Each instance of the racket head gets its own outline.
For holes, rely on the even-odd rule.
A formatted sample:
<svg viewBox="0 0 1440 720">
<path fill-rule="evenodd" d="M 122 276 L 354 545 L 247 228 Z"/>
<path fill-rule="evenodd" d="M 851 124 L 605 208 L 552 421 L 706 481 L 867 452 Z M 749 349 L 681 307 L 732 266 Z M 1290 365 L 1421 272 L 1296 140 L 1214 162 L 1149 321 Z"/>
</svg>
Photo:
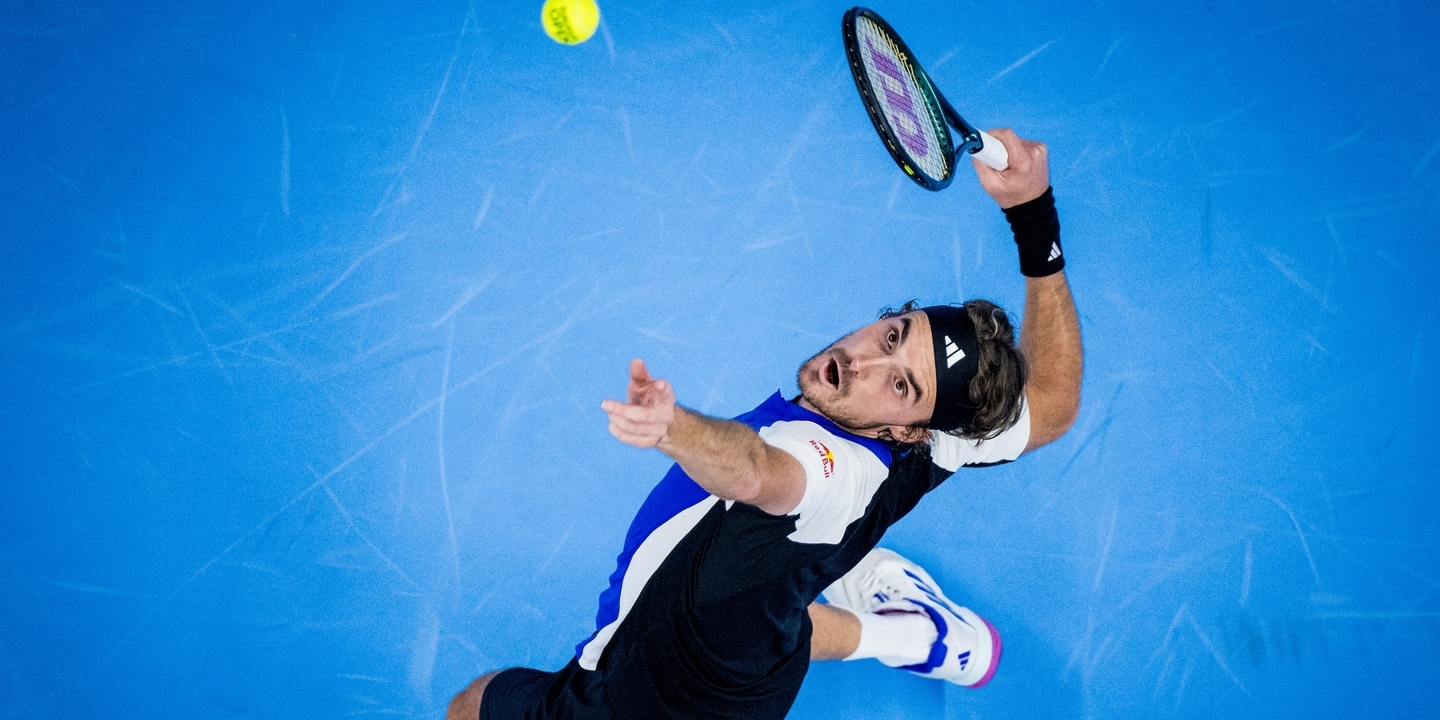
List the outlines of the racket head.
<svg viewBox="0 0 1440 720">
<path fill-rule="evenodd" d="M 852 76 L 871 121 L 897 165 L 919 185 L 935 192 L 947 187 L 953 178 L 955 167 L 955 149 L 945 117 L 945 110 L 937 90 L 901 38 L 879 15 L 868 9 L 858 6 L 847 11 L 842 20 L 842 34 Z"/>
</svg>

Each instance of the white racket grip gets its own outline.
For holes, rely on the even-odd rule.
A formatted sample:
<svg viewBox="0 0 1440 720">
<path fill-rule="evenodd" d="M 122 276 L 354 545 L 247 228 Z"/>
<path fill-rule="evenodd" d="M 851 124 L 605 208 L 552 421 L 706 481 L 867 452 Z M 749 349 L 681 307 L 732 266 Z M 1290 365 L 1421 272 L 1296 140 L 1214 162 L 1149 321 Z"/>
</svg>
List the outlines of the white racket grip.
<svg viewBox="0 0 1440 720">
<path fill-rule="evenodd" d="M 1008 153 L 1003 144 L 997 139 L 981 130 L 977 130 L 982 140 L 982 148 L 971 155 L 973 158 L 998 171 L 1008 170 Z"/>
</svg>

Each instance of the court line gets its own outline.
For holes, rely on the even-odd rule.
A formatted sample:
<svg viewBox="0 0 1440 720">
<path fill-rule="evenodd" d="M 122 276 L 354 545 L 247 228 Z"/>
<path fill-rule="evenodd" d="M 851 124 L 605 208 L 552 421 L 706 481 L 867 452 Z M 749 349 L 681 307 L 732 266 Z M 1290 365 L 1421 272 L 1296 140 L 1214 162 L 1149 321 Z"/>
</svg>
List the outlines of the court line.
<svg viewBox="0 0 1440 720">
<path fill-rule="evenodd" d="M 1059 38 L 1056 38 L 1042 45 L 1019 59 L 987 80 L 987 84 L 992 83 L 1002 78 L 1025 64 L 1057 42 Z"/>
</svg>

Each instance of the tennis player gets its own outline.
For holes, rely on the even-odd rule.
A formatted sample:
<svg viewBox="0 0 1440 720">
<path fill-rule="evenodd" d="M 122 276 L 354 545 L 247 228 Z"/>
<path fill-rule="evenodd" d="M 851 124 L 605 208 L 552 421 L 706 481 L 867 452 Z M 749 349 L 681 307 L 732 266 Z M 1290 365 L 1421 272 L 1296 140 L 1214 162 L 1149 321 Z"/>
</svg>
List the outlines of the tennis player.
<svg viewBox="0 0 1440 720">
<path fill-rule="evenodd" d="M 452 699 L 449 720 L 716 718 L 777 719 L 787 715 L 812 660 L 875 658 L 890 666 L 974 688 L 989 682 L 1002 655 L 999 632 L 975 612 L 950 600 L 922 567 L 877 546 L 885 531 L 959 468 L 1003 464 L 1056 439 L 1068 430 L 1078 413 L 1082 358 L 1077 316 L 1066 280 L 1045 145 L 996 129 L 1011 158 L 1003 173 L 976 163 L 982 186 L 1002 207 L 1015 235 L 1027 287 L 1024 323 L 1018 348 L 1008 314 L 990 302 L 972 299 L 962 307 L 905 305 L 840 339 L 804 363 L 797 375 L 801 396 L 788 401 L 778 393 L 734 421 L 707 417 L 679 406 L 669 383 L 651 376 L 641 360 L 631 361 L 627 401 L 605 400 L 612 434 L 626 444 L 665 452 L 676 463 L 644 502 L 632 523 L 608 589 L 600 596 L 596 631 L 578 645 L 574 659 L 556 673 L 517 668 L 481 676 Z"/>
</svg>

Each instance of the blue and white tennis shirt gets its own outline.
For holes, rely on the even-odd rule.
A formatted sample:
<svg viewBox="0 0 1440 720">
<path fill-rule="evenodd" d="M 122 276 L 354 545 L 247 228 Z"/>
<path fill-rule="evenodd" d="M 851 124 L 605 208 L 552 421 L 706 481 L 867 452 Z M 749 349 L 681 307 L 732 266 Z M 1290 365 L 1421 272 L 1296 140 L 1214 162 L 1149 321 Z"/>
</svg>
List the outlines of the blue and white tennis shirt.
<svg viewBox="0 0 1440 720">
<path fill-rule="evenodd" d="M 807 608 L 823 589 L 859 562 L 879 541 L 885 531 L 960 467 L 994 465 L 1018 458 L 1029 438 L 1030 420 L 1027 408 L 1017 425 L 995 439 L 979 443 L 937 433 L 929 446 L 908 449 L 846 432 L 826 418 L 785 399 L 777 392 L 754 410 L 735 419 L 755 429 L 765 442 L 794 456 L 805 469 L 807 483 L 801 502 L 791 514 L 780 516 L 711 495 L 675 465 L 649 495 L 631 525 L 608 588 L 601 594 L 596 632 L 577 647 L 578 667 L 618 677 L 648 679 L 605 689 L 609 702 L 651 714 L 659 701 L 681 716 L 690 708 L 733 702 L 735 717 L 754 711 L 766 716 L 756 698 L 792 698 L 808 665 L 810 628 Z"/>
</svg>

